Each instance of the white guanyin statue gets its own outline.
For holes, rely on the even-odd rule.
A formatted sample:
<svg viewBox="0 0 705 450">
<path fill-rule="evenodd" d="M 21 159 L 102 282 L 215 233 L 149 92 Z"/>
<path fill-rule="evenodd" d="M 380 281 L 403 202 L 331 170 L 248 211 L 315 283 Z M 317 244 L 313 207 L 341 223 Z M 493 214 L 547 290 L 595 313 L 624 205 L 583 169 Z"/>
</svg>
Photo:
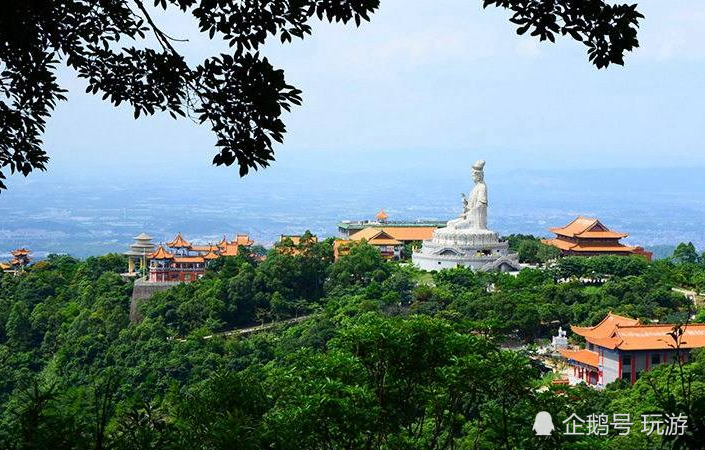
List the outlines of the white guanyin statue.
<svg viewBox="0 0 705 450">
<path fill-rule="evenodd" d="M 475 185 L 469 195 L 462 194 L 463 211 L 458 218 L 448 221 L 445 227 L 440 228 L 434 231 L 432 238 L 424 241 L 421 249 L 413 253 L 412 260 L 417 267 L 426 270 L 436 270 L 460 266 L 471 267 L 477 270 L 500 270 L 505 271 L 518 270 L 520 266 L 516 254 L 510 254 L 508 250 L 508 243 L 500 240 L 498 233 L 487 228 L 488 199 L 487 188 L 484 179 L 485 160 L 478 160 L 472 167 L 472 174 Z"/>
<path fill-rule="evenodd" d="M 475 185 L 470 193 L 469 197 L 462 193 L 463 211 L 458 219 L 451 220 L 447 224 L 447 228 L 465 228 L 473 230 L 487 230 L 487 208 L 488 204 L 487 189 L 484 179 L 484 170 L 485 160 L 478 160 L 472 167 Z"/>
</svg>

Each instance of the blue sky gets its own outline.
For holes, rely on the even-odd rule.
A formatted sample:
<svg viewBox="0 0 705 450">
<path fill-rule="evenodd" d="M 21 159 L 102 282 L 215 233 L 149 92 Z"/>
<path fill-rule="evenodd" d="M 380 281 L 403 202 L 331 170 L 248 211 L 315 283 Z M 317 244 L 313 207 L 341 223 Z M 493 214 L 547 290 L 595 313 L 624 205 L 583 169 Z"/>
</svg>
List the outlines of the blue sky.
<svg viewBox="0 0 705 450">
<path fill-rule="evenodd" d="M 641 48 L 626 57 L 626 66 L 599 71 L 588 63 L 583 45 L 563 38 L 555 45 L 517 36 L 505 10 L 481 8 L 480 0 L 385 0 L 372 22 L 359 27 L 314 23 L 314 35 L 285 46 L 273 41 L 264 51 L 274 64 L 285 69 L 288 81 L 302 89 L 305 102 L 285 119 L 289 130 L 284 145 L 276 147 L 279 160 L 276 176 L 296 177 L 301 168 L 363 166 L 371 162 L 404 170 L 424 170 L 430 163 L 451 161 L 465 165 L 482 156 L 497 168 L 653 167 L 705 165 L 703 119 L 705 56 L 705 2 L 648 0 L 639 4 L 644 16 L 639 36 Z M 48 177 L 70 178 L 87 172 L 76 164 L 81 160 L 97 178 L 120 172 L 126 177 L 139 176 L 147 169 L 166 178 L 183 169 L 236 178 L 236 169 L 210 168 L 214 139 L 207 127 L 163 117 L 134 120 L 128 107 L 115 108 L 84 92 L 85 83 L 62 70 L 61 81 L 69 90 L 69 101 L 60 104 L 48 125 L 45 140 L 52 159 Z M 191 39 L 180 48 L 193 61 L 226 48 L 199 35 L 190 18 L 177 14 L 159 15 L 159 23 L 169 34 Z"/>
</svg>

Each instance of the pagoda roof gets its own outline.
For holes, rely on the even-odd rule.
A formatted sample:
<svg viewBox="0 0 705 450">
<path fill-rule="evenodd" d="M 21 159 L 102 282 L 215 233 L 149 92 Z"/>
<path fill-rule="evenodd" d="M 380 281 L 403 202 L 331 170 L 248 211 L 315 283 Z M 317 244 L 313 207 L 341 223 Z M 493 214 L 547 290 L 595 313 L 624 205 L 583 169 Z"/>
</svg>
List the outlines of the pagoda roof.
<svg viewBox="0 0 705 450">
<path fill-rule="evenodd" d="M 209 252 L 203 256 L 204 261 L 205 260 L 210 260 L 217 259 L 221 256 L 217 254 L 216 254 L 212 248 L 211 248 Z"/>
<path fill-rule="evenodd" d="M 582 253 L 607 252 L 612 252 L 633 253 L 638 249 L 635 247 L 626 246 L 617 242 L 613 245 L 584 245 L 558 238 L 552 239 L 541 239 L 542 243 L 553 246 L 561 250 Z"/>
<path fill-rule="evenodd" d="M 30 254 L 32 252 L 25 248 L 20 248 L 10 252 L 12 255 L 17 257 L 22 256 L 26 256 Z"/>
<path fill-rule="evenodd" d="M 382 209 L 375 215 L 376 219 L 381 221 L 389 219 L 388 218 L 388 214 Z"/>
<path fill-rule="evenodd" d="M 149 257 L 151 259 L 173 259 L 174 255 L 173 254 L 166 251 L 162 245 L 159 245 L 157 249 L 154 253 L 150 254 Z"/>
<path fill-rule="evenodd" d="M 597 218 L 592 218 L 579 216 L 564 227 L 553 227 L 549 230 L 558 235 L 562 236 L 583 238 L 612 239 L 619 239 L 629 236 L 625 233 L 621 233 L 610 230 L 600 222 Z"/>
<path fill-rule="evenodd" d="M 138 235 L 139 236 L 134 237 L 134 240 L 151 240 L 152 238 L 152 237 L 143 232 Z"/>
<path fill-rule="evenodd" d="M 560 349 L 559 351 L 561 355 L 562 355 L 568 359 L 584 364 L 588 366 L 597 368 L 599 361 L 599 356 L 597 352 L 592 351 L 584 349 L 574 350 Z"/>
<path fill-rule="evenodd" d="M 675 343 L 670 333 L 674 331 L 675 324 L 640 324 L 638 320 L 609 313 L 599 324 L 593 327 L 570 327 L 576 334 L 584 336 L 587 341 L 598 346 L 610 349 L 631 350 L 666 350 L 675 348 Z M 682 327 L 683 333 L 679 339 L 680 347 L 686 349 L 705 347 L 705 324 L 687 324 Z"/>
<path fill-rule="evenodd" d="M 225 247 L 227 244 L 228 243 L 225 235 L 223 235 L 223 237 L 221 241 L 216 245 L 219 247 Z"/>
<path fill-rule="evenodd" d="M 605 318 L 595 326 L 589 327 L 571 326 L 571 330 L 575 333 L 586 338 L 605 338 L 610 336 L 618 325 L 627 325 L 629 326 L 638 324 L 640 320 L 618 315 L 609 312 Z"/>
<path fill-rule="evenodd" d="M 187 248 L 191 246 L 191 243 L 187 241 L 182 237 L 181 233 L 178 233 L 174 240 L 165 244 L 171 248 Z"/>
<path fill-rule="evenodd" d="M 8 270 L 12 269 L 12 265 L 3 263 L 0 263 L 0 270 Z"/>
</svg>

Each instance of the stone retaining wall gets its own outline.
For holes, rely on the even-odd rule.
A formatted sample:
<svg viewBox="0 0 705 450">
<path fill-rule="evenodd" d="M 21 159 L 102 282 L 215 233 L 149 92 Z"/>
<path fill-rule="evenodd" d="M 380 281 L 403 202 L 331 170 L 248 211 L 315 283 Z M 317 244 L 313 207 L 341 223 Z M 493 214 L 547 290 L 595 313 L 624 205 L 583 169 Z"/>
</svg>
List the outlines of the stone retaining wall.
<svg viewBox="0 0 705 450">
<path fill-rule="evenodd" d="M 142 318 L 139 312 L 139 305 L 144 301 L 152 297 L 157 292 L 164 291 L 181 283 L 179 282 L 148 282 L 144 277 L 139 279 L 135 280 L 130 305 L 130 320 L 133 322 L 138 322 L 142 320 Z"/>
</svg>

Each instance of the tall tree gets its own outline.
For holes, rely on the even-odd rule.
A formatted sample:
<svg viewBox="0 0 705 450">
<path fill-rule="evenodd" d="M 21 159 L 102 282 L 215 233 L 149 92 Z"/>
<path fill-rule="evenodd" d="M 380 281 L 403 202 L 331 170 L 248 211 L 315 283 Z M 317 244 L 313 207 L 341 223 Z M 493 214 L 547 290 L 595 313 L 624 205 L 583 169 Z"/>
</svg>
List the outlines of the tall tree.
<svg viewBox="0 0 705 450">
<path fill-rule="evenodd" d="M 159 111 L 169 113 L 172 117 L 187 116 L 200 123 L 207 123 L 215 135 L 218 151 L 212 162 L 217 165 L 238 165 L 240 176 L 274 161 L 273 142 L 282 142 L 285 129 L 281 114 L 302 102 L 301 91 L 286 83 L 283 70 L 275 69 L 258 50 L 271 37 L 287 42 L 311 33 L 311 19 L 360 24 L 378 8 L 381 0 L 155 0 L 151 10 L 140 0 L 30 0 L 5 0 L 0 15 L 0 168 L 27 175 L 36 169 L 45 170 L 48 157 L 42 145 L 42 137 L 47 119 L 58 101 L 66 99 L 64 90 L 56 80 L 58 65 L 66 65 L 87 82 L 86 90 L 116 105 L 126 102 L 133 108 L 135 118 Z M 602 0 L 484 0 L 483 5 L 509 9 L 518 34 L 526 33 L 554 43 L 556 35 L 567 35 L 585 45 L 591 62 L 599 68 L 623 63 L 624 53 L 638 46 L 637 35 L 638 20 L 642 17 L 634 5 L 612 5 Z M 190 64 L 180 51 L 184 44 L 158 25 L 157 8 L 193 15 L 201 32 L 223 40 L 231 47 L 230 53 L 212 56 L 197 64 Z M 4 189 L 5 174 L 0 170 L 0 190 Z M 123 45 L 124 41 L 138 41 L 132 46 Z"/>
<path fill-rule="evenodd" d="M 673 252 L 672 259 L 680 263 L 697 263 L 700 259 L 695 247 L 692 242 L 686 243 L 680 243 Z"/>
</svg>

